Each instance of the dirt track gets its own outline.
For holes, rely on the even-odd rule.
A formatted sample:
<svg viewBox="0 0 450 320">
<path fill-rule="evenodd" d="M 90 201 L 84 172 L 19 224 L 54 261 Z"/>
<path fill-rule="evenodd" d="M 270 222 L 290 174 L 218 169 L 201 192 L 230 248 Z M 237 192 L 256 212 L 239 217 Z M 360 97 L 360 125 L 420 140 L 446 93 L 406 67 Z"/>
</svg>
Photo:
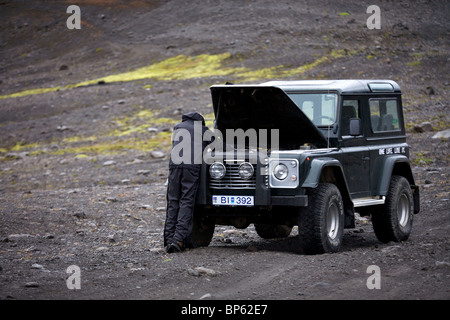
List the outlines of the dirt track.
<svg viewBox="0 0 450 320">
<path fill-rule="evenodd" d="M 438 131 L 449 128 L 448 79 L 449 42 L 449 1 L 381 3 L 382 21 L 381 30 L 367 30 L 367 5 L 356 1 L 307 2 L 300 6 L 296 1 L 209 1 L 205 2 L 151 1 L 80 1 L 82 30 L 68 30 L 66 24 L 68 3 L 48 4 L 38 1 L 29 4 L 13 1 L 0 2 L 0 299 L 394 299 L 450 299 L 450 269 L 448 140 L 431 138 Z M 402 86 L 409 144 L 413 151 L 412 160 L 415 177 L 421 188 L 422 212 L 415 216 L 412 235 L 407 242 L 383 244 L 376 239 L 370 221 L 358 218 L 356 229 L 345 230 L 343 247 L 340 253 L 310 256 L 299 253 L 295 229 L 288 239 L 262 240 L 252 227 L 242 230 L 217 225 L 211 246 L 168 256 L 162 248 L 162 233 L 165 214 L 165 196 L 170 130 L 184 112 L 199 110 L 212 122 L 209 86 L 214 83 L 235 82 L 260 82 L 282 76 L 287 79 L 392 78 Z M 68 290 L 66 268 L 78 265 L 81 271 L 81 290 Z M 367 289 L 368 266 L 377 265 L 381 273 L 381 289 Z M 434 130 L 420 133 L 414 127 L 425 121 L 430 121 Z M 118 81 L 101 78 L 121 73 Z M 147 66 L 148 71 L 132 72 Z M 49 89 L 33 92 L 23 92 L 32 89 Z M 75 86 L 91 79 L 90 84 Z"/>
</svg>

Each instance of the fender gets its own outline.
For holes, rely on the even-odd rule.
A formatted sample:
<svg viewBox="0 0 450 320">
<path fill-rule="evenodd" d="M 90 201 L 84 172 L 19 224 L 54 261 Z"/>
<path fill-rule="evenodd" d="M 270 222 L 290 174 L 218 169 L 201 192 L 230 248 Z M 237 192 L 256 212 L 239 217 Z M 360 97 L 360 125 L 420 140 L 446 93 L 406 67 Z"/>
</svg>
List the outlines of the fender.
<svg viewBox="0 0 450 320">
<path fill-rule="evenodd" d="M 392 175 L 397 175 L 404 176 L 410 183 L 413 194 L 414 204 L 414 213 L 420 213 L 420 198 L 419 187 L 415 185 L 414 178 L 409 160 L 405 155 L 395 155 L 381 158 L 383 163 L 376 164 L 376 168 L 373 172 L 383 172 L 383 175 L 378 177 L 372 176 L 372 178 L 376 182 L 374 183 L 376 195 L 380 195 L 385 196 L 388 191 Z"/>
<path fill-rule="evenodd" d="M 312 159 L 309 170 L 308 174 L 301 187 L 308 188 L 316 188 L 320 182 L 320 178 L 323 168 L 328 167 L 338 167 L 341 173 L 343 178 L 345 179 L 341 163 L 336 159 L 327 157 L 318 158 Z M 345 181 L 345 186 L 348 192 L 347 185 Z"/>
<path fill-rule="evenodd" d="M 372 176 L 375 182 L 373 185 L 375 186 L 374 190 L 377 195 L 386 195 L 388 191 L 392 175 L 401 175 L 405 177 L 409 182 L 411 186 L 414 186 L 415 184 L 409 160 L 405 155 L 395 155 L 387 157 L 379 158 L 382 162 L 375 165 L 375 170 L 372 172 L 380 172 L 384 173 L 380 176 Z"/>
<path fill-rule="evenodd" d="M 350 196 L 350 194 L 341 163 L 337 159 L 324 157 L 325 158 L 317 158 L 312 160 L 309 172 L 302 186 L 304 188 L 316 188 L 320 182 L 330 182 L 336 184 L 341 194 L 344 203 L 345 219 L 345 228 L 355 228 L 354 215 L 354 206 Z M 327 171 L 328 168 L 332 169 L 331 171 Z"/>
</svg>

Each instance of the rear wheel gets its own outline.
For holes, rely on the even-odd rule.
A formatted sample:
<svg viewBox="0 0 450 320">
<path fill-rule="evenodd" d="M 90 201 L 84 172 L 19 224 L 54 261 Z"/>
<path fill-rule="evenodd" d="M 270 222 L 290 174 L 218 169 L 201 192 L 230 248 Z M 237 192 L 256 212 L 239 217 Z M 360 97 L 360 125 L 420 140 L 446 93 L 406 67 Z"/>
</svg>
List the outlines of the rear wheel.
<svg viewBox="0 0 450 320">
<path fill-rule="evenodd" d="M 320 183 L 317 188 L 307 191 L 309 204 L 300 211 L 298 222 L 300 246 L 306 254 L 330 253 L 339 251 L 342 242 L 344 225 L 344 211 L 342 198 L 338 188 L 334 184 L 326 183 Z"/>
<path fill-rule="evenodd" d="M 287 237 L 290 235 L 292 229 L 293 228 L 286 225 L 275 225 L 267 224 L 255 223 L 255 229 L 258 235 L 263 238 L 266 239 L 280 238 Z"/>
<path fill-rule="evenodd" d="M 392 241 L 397 242 L 407 240 L 411 232 L 413 220 L 413 207 L 414 209 L 413 197 L 410 185 L 407 179 L 402 176 L 397 176 L 393 175 L 391 180 L 385 204 L 381 206 L 379 211 L 372 214 L 373 227 L 378 240 L 385 243 Z"/>
</svg>

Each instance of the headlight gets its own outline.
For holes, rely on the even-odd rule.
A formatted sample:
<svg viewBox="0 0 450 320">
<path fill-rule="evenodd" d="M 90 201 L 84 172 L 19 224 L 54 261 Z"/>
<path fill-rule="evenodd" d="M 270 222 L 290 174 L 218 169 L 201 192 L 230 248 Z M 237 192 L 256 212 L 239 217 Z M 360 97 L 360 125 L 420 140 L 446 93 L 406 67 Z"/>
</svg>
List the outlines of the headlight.
<svg viewBox="0 0 450 320">
<path fill-rule="evenodd" d="M 221 179 L 225 176 L 226 170 L 225 166 L 221 163 L 220 162 L 216 162 L 212 164 L 209 169 L 210 176 L 214 179 Z"/>
<path fill-rule="evenodd" d="M 281 163 L 277 165 L 276 165 L 273 171 L 274 176 L 279 180 L 285 180 L 288 175 L 288 170 L 287 166 Z"/>
<path fill-rule="evenodd" d="M 268 179 L 269 185 L 272 188 L 297 188 L 299 185 L 299 163 L 297 159 L 281 158 L 274 158 L 269 161 L 269 165 L 268 172 L 270 172 Z"/>
<path fill-rule="evenodd" d="M 254 168 L 253 165 L 247 162 L 243 162 L 245 163 L 240 164 L 238 171 L 241 178 L 244 179 L 248 180 L 249 179 L 253 176 L 254 172 Z"/>
</svg>

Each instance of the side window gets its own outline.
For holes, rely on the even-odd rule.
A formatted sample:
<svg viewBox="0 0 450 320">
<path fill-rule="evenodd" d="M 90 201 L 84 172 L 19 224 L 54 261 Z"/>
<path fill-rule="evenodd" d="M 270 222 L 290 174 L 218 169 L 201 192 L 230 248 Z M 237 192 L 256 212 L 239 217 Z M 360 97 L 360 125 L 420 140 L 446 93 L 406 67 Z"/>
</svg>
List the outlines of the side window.
<svg viewBox="0 0 450 320">
<path fill-rule="evenodd" d="M 357 100 L 343 100 L 343 102 L 341 114 L 341 136 L 346 136 L 350 135 L 350 119 L 355 118 L 359 118 L 359 101 Z"/>
<path fill-rule="evenodd" d="M 371 122 L 371 127 L 373 132 L 397 131 L 400 130 L 399 123 L 397 99 L 370 99 L 369 101 Z"/>
</svg>

